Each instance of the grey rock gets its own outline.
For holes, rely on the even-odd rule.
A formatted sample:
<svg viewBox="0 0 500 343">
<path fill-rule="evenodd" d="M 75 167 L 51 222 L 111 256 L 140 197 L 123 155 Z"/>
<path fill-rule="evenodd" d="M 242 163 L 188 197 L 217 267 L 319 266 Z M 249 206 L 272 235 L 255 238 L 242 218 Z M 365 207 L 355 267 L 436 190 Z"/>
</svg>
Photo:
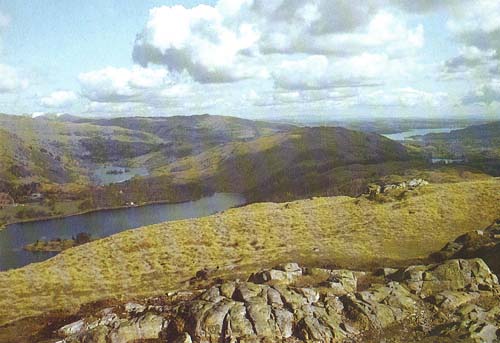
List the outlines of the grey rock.
<svg viewBox="0 0 500 343">
<path fill-rule="evenodd" d="M 59 334 L 64 337 L 65 337 L 77 334 L 81 332 L 85 329 L 85 322 L 83 319 L 66 325 L 62 327 L 58 330 L 58 334 Z"/>
<path fill-rule="evenodd" d="M 116 329 L 111 332 L 109 336 L 111 343 L 124 343 L 150 339 L 158 339 L 164 327 L 165 321 L 163 317 L 149 313 L 148 313 L 140 317 L 124 322 Z"/>
</svg>

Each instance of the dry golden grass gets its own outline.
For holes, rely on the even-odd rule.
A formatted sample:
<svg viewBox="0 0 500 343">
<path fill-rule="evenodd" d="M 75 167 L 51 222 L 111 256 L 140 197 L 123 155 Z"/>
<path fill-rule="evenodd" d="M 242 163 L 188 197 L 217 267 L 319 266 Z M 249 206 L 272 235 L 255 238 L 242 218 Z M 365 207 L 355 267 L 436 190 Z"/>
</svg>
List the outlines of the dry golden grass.
<svg viewBox="0 0 500 343">
<path fill-rule="evenodd" d="M 486 226 L 500 215 L 500 178 L 481 181 L 430 185 L 408 194 L 400 201 L 378 203 L 362 198 L 337 197 L 298 201 L 287 204 L 263 203 L 230 210 L 209 217 L 165 223 L 128 231 L 66 251 L 50 260 L 15 270 L 0 273 L 0 324 L 49 310 L 75 308 L 82 304 L 106 298 L 124 299 L 135 296 L 149 296 L 185 286 L 185 282 L 199 269 L 219 266 L 229 275 L 237 271 L 230 268 L 238 265 L 239 271 L 256 269 L 286 260 L 292 260 L 307 264 L 334 263 L 353 267 L 390 260 L 399 261 L 423 257 L 441 248 L 444 243 L 467 231 Z"/>
</svg>

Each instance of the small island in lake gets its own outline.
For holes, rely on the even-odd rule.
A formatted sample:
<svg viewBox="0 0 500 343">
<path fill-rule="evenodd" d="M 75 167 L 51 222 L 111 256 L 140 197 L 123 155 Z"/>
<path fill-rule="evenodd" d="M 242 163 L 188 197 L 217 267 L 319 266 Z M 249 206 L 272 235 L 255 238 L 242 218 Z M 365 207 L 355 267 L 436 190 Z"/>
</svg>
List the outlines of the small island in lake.
<svg viewBox="0 0 500 343">
<path fill-rule="evenodd" d="M 106 171 L 106 174 L 109 175 L 118 175 L 130 172 L 130 169 L 126 168 L 124 169 L 115 169 Z"/>
<path fill-rule="evenodd" d="M 38 240 L 35 242 L 24 246 L 24 250 L 34 252 L 60 252 L 67 249 L 90 242 L 90 241 L 94 240 L 89 233 L 82 232 L 82 233 L 77 234 L 77 236 L 70 239 L 65 239 L 57 238 L 49 240 Z"/>
</svg>

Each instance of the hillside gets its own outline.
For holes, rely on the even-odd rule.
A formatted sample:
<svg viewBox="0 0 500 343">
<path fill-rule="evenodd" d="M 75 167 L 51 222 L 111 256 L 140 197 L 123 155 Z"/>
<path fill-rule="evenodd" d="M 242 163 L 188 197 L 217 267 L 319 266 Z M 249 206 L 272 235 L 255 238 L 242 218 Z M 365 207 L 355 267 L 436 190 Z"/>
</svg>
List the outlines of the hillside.
<svg viewBox="0 0 500 343">
<path fill-rule="evenodd" d="M 364 191 L 368 177 L 385 175 L 396 170 L 396 166 L 390 168 L 387 162 L 402 162 L 414 159 L 402 145 L 378 135 L 363 133 L 335 127 L 321 127 L 317 128 L 298 128 L 288 132 L 261 138 L 243 143 L 234 143 L 211 149 L 198 155 L 189 157 L 156 170 L 154 175 L 170 175 L 174 183 L 194 182 L 209 185 L 216 190 L 245 193 L 251 200 L 276 200 L 293 199 L 315 195 L 340 194 L 356 195 Z M 355 170 L 350 176 L 348 170 Z"/>
<path fill-rule="evenodd" d="M 18 269 L 0 273 L 0 325 L 20 318 L 58 309 L 75 309 L 84 303 L 111 298 L 118 299 L 146 296 L 184 287 L 187 281 L 203 268 L 219 268 L 220 275 L 225 276 L 246 273 L 287 260 L 292 256 L 294 260 L 305 265 L 343 265 L 351 268 L 400 265 L 415 259 L 425 258 L 430 253 L 438 250 L 448 241 L 465 232 L 486 226 L 500 216 L 500 179 L 444 184 L 432 184 L 400 195 L 392 201 L 378 202 L 364 198 L 336 197 L 305 200 L 284 204 L 262 203 L 234 209 L 210 217 L 159 224 L 125 232 L 68 250 L 49 260 Z"/>
<path fill-rule="evenodd" d="M 0 173 L 4 172 L 4 178 L 8 177 L 4 170 L 12 167 L 26 171 L 39 181 L 62 183 L 74 181 L 86 181 L 78 179 L 77 172 L 74 176 L 67 170 L 83 172 L 87 176 L 94 165 L 104 163 L 133 164 L 132 159 L 138 158 L 134 163 L 149 166 L 158 165 L 173 161 L 180 157 L 198 153 L 212 147 L 232 141 L 243 141 L 293 128 L 287 125 L 258 122 L 231 117 L 203 116 L 161 118 L 123 118 L 95 120 L 64 116 L 53 118 L 49 116 L 33 118 L 21 116 L 0 115 L 0 127 L 13 136 L 11 153 L 4 157 L 9 159 L 0 164 Z M 29 149 L 34 151 L 37 156 L 28 156 L 27 152 L 12 153 L 16 149 Z M 9 178 L 5 181 L 23 182 L 23 175 L 16 175 L 16 178 Z M 61 169 L 58 175 L 49 174 L 50 168 L 58 168 L 59 165 Z M 42 162 L 46 164 L 45 168 L 35 168 L 32 163 Z M 6 142 L 10 141 L 9 137 L 4 137 Z"/>
<path fill-rule="evenodd" d="M 422 136 L 423 145 L 428 152 L 432 153 L 434 157 L 454 158 L 463 159 L 468 164 L 481 169 L 488 173 L 498 176 L 500 164 L 500 121 L 477 125 L 473 125 L 463 129 L 451 131 L 450 133 L 435 133 Z"/>
<path fill-rule="evenodd" d="M 210 148 L 230 142 L 251 140 L 276 133 L 288 131 L 295 127 L 287 124 L 278 124 L 260 121 L 254 121 L 235 117 L 211 115 L 195 115 L 193 116 L 151 117 L 139 117 L 104 119 L 81 119 L 77 122 L 89 123 L 103 127 L 116 127 L 151 134 L 162 140 L 161 146 L 155 153 L 145 154 L 134 162 L 138 164 L 144 164 L 150 168 L 158 167 L 182 157 L 196 155 Z"/>
<path fill-rule="evenodd" d="M 169 177 L 143 178 L 140 182 L 139 191 L 129 184 L 106 186 L 101 187 L 101 179 L 120 169 L 141 169 L 140 175 L 147 175 L 150 170 L 174 162 L 183 157 L 196 155 L 211 148 L 232 142 L 242 142 L 279 133 L 294 128 L 289 125 L 260 122 L 231 117 L 202 115 L 196 116 L 157 118 L 142 118 L 88 119 L 65 115 L 60 116 L 48 115 L 35 118 L 0 114 L 0 139 L 5 142 L 0 149 L 0 192 L 8 192 L 17 203 L 24 203 L 25 207 L 8 207 L 0 210 L 0 225 L 18 220 L 72 214 L 97 208 L 125 206 L 131 201 L 144 203 L 158 201 L 180 202 L 196 199 L 207 193 L 211 193 L 213 189 L 194 184 L 171 185 Z M 30 203 L 31 194 L 41 192 L 46 201 Z M 125 195 L 120 197 L 120 188 L 124 188 Z M 133 178 L 136 172 L 131 170 L 129 178 Z M 123 180 L 119 174 L 116 182 Z"/>
<path fill-rule="evenodd" d="M 115 127 L 105 128 L 90 124 L 62 122 L 40 118 L 0 115 L 0 127 L 11 135 L 13 139 L 7 140 L 11 154 L 1 156 L 0 172 L 6 182 L 16 183 L 39 182 L 52 183 L 87 182 L 93 162 L 115 161 L 125 158 L 135 157 L 155 149 L 162 141 L 152 135 Z M 13 175 L 5 174 L 9 170 L 17 170 L 22 171 Z"/>
</svg>

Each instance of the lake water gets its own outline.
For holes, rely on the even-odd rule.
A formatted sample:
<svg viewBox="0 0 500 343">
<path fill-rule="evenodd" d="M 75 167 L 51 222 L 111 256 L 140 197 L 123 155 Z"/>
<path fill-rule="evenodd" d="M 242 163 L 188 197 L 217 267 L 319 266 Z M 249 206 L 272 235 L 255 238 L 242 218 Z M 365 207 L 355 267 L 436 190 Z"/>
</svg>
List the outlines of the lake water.
<svg viewBox="0 0 500 343">
<path fill-rule="evenodd" d="M 443 164 L 447 165 L 448 164 L 462 163 L 465 161 L 462 159 L 454 159 L 436 158 L 432 158 L 431 161 L 434 164 Z"/>
<path fill-rule="evenodd" d="M 206 216 L 233 207 L 245 204 L 245 199 L 242 195 L 230 193 L 217 193 L 196 201 L 174 204 L 155 204 L 139 207 L 126 208 L 113 210 L 105 210 L 79 215 L 62 218 L 24 223 L 13 224 L 0 231 L 0 270 L 4 270 L 21 267 L 30 263 L 43 261 L 56 255 L 56 252 L 32 252 L 24 251 L 23 247 L 38 240 L 47 240 L 56 238 L 69 239 L 81 232 L 88 232 L 94 237 L 102 238 L 125 230 L 167 221 Z"/>
<path fill-rule="evenodd" d="M 461 128 L 436 128 L 432 129 L 413 129 L 411 130 L 398 133 L 390 134 L 381 134 L 384 136 L 390 139 L 397 141 L 413 140 L 415 140 L 410 137 L 424 135 L 430 133 L 448 133 L 454 130 L 458 130 Z"/>
<path fill-rule="evenodd" d="M 93 178 L 96 184 L 101 185 L 106 185 L 114 183 L 118 183 L 126 181 L 136 176 L 145 176 L 149 175 L 147 168 L 143 167 L 124 167 L 109 165 L 97 167 L 93 171 Z"/>
</svg>

